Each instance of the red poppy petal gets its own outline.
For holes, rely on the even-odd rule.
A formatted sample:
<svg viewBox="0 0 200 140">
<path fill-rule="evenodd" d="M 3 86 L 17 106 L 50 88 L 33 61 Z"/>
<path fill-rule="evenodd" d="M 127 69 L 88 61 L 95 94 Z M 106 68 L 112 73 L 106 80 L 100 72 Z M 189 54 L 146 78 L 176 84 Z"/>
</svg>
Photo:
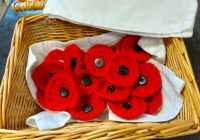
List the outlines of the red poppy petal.
<svg viewBox="0 0 200 140">
<path fill-rule="evenodd" d="M 59 73 L 63 73 L 64 71 L 64 64 L 62 62 L 55 60 L 47 60 L 49 61 L 45 61 L 39 65 L 33 70 L 32 74 L 32 78 L 37 88 L 38 87 L 40 89 L 44 90 L 47 85 L 48 81 L 54 74 Z"/>
<path fill-rule="evenodd" d="M 126 36 L 122 39 L 117 47 L 117 48 L 121 48 L 117 50 L 121 51 L 130 52 L 131 52 L 137 61 L 145 61 L 152 57 L 152 55 L 146 52 L 139 46 L 137 44 L 140 38 L 140 36 L 129 35 L 127 36 Z"/>
<path fill-rule="evenodd" d="M 151 114 L 152 115 L 157 113 L 161 107 L 162 105 L 162 95 L 161 91 L 156 94 L 146 99 L 145 100 L 147 104 L 147 108 L 146 112 L 147 114 Z"/>
<path fill-rule="evenodd" d="M 68 111 L 72 116 L 73 117 L 79 120 L 90 120 L 95 118 L 99 116 L 106 108 L 106 102 L 94 95 L 90 96 L 86 96 L 81 98 L 81 100 L 76 108 Z"/>
<path fill-rule="evenodd" d="M 44 96 L 44 92 L 43 91 L 38 89 L 36 95 L 36 99 L 39 104 L 42 108 L 47 108 L 46 101 L 45 103 Z"/>
<path fill-rule="evenodd" d="M 63 51 L 58 49 L 56 49 L 50 52 L 49 53 L 46 57 L 45 60 L 57 60 L 63 62 L 65 61 L 65 56 Z"/>
<path fill-rule="evenodd" d="M 161 88 L 161 78 L 159 70 L 152 64 L 150 63 L 144 63 L 140 65 L 140 70 L 141 72 L 140 77 L 143 76 L 146 78 L 146 84 L 140 85 L 138 83 L 139 83 L 139 79 L 138 81 L 137 85 L 135 86 L 137 87 L 132 90 L 132 95 L 138 97 L 142 98 L 146 98 L 151 96 L 157 93 Z"/>
<path fill-rule="evenodd" d="M 145 113 L 147 105 L 145 101 L 142 99 L 135 97 L 131 96 L 127 101 L 119 102 L 108 102 L 108 105 L 112 112 L 118 116 L 125 119 L 132 119 L 140 117 L 141 115 Z"/>
<path fill-rule="evenodd" d="M 117 86 L 129 87 L 135 84 L 139 76 L 139 68 L 138 63 L 137 63 L 132 55 L 133 54 L 131 54 L 127 52 L 117 52 L 119 53 L 115 53 L 111 58 L 108 69 L 107 70 L 107 80 L 111 83 L 112 83 Z M 124 71 L 124 67 L 125 65 L 125 69 Z M 122 72 L 121 70 L 122 67 Z"/>
<path fill-rule="evenodd" d="M 128 88 L 124 88 L 115 86 L 112 84 L 103 79 L 101 79 L 96 83 L 95 90 L 96 92 L 94 93 L 98 96 L 108 101 L 123 101 L 127 99 L 130 94 L 130 89 Z"/>
<path fill-rule="evenodd" d="M 110 58 L 113 54 L 114 53 L 111 47 L 110 47 L 103 45 L 96 45 L 89 49 L 89 50 L 86 54 L 84 58 L 84 60 L 86 67 L 93 75 L 98 77 L 105 76 L 105 71 L 108 65 Z M 101 65 L 97 66 L 95 63 L 95 60 L 100 60 L 102 61 Z"/>
<path fill-rule="evenodd" d="M 78 70 L 80 71 L 75 71 L 75 78 L 78 85 L 80 89 L 81 95 L 86 96 L 93 94 L 95 86 L 94 86 L 96 82 L 96 78 L 93 76 L 92 75 L 88 70 Z"/>
<path fill-rule="evenodd" d="M 64 52 L 66 56 L 66 60 L 67 58 L 70 62 L 70 67 L 68 68 L 74 70 L 78 69 L 78 70 L 82 69 L 83 63 L 83 59 L 84 53 L 77 45 L 73 44 L 72 44 L 68 46 L 67 46 L 64 51 Z"/>
<path fill-rule="evenodd" d="M 74 80 L 73 82 L 72 76 L 69 74 L 56 74 L 55 76 L 50 79 L 47 86 L 45 90 L 45 101 L 48 107 L 46 108 L 53 111 L 63 111 L 74 108 L 78 104 L 80 97 L 80 92 L 75 82 Z"/>
</svg>

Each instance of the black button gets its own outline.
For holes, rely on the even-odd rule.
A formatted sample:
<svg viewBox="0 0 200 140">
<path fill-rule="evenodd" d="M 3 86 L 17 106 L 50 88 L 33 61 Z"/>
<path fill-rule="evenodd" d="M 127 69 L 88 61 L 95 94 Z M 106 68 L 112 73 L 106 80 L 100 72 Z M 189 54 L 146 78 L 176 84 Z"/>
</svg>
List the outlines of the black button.
<svg viewBox="0 0 200 140">
<path fill-rule="evenodd" d="M 143 52 L 144 50 L 137 44 L 138 45 L 134 46 L 134 50 L 137 52 Z"/>
<path fill-rule="evenodd" d="M 147 78 L 144 76 L 140 76 L 138 80 L 138 85 L 142 85 L 140 86 L 145 85 L 147 84 Z"/>
<path fill-rule="evenodd" d="M 69 90 L 65 87 L 61 87 L 60 90 L 60 96 L 65 97 L 67 97 L 69 94 Z"/>
<path fill-rule="evenodd" d="M 82 79 L 82 84 L 86 86 L 92 85 L 91 84 L 92 82 L 90 77 L 88 76 L 84 76 Z"/>
<path fill-rule="evenodd" d="M 109 86 L 108 88 L 107 86 L 107 90 L 109 93 L 113 93 L 115 91 L 115 87 L 113 86 Z"/>
<path fill-rule="evenodd" d="M 127 102 L 123 104 L 123 108 L 125 108 L 127 110 L 132 108 L 132 105 L 129 103 Z"/>
<path fill-rule="evenodd" d="M 90 105 L 88 104 L 83 107 L 83 111 L 87 113 L 88 112 L 92 111 L 93 109 L 94 108 Z"/>
<path fill-rule="evenodd" d="M 123 65 L 121 65 L 118 70 L 119 74 L 123 75 L 127 75 L 129 73 L 128 68 L 127 66 Z"/>
<path fill-rule="evenodd" d="M 75 67 L 77 63 L 77 59 L 76 58 L 72 58 L 71 61 L 71 68 L 75 68 Z"/>
<path fill-rule="evenodd" d="M 52 73 L 49 73 L 48 77 L 49 75 L 49 79 L 50 78 L 57 73 L 53 72 L 50 72 Z"/>
</svg>

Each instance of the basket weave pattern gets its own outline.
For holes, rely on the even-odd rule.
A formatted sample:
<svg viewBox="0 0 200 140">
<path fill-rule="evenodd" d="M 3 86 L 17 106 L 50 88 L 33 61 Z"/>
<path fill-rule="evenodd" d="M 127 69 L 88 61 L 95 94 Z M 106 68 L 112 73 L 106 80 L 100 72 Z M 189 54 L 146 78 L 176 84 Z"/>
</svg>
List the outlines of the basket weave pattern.
<svg viewBox="0 0 200 140">
<path fill-rule="evenodd" d="M 56 40 L 65 41 L 102 34 L 106 31 L 89 27 L 76 25 L 56 19 L 48 19 L 47 15 L 39 14 L 41 15 L 26 16 L 20 19 L 17 23 L 14 32 L 10 52 L 8 57 L 4 75 L 3 78 L 0 89 L 0 129 L 0 138 L 3 139 L 46 139 L 80 139 L 87 140 L 100 139 L 104 140 L 115 139 L 127 140 L 132 139 L 146 139 L 167 138 L 187 135 L 199 132 L 200 100 L 199 90 L 197 85 L 183 40 L 178 38 L 170 38 L 165 40 L 167 55 L 167 60 L 166 65 L 172 69 L 177 75 L 186 81 L 186 84 L 182 94 L 184 98 L 184 105 L 179 115 L 174 119 L 168 122 L 162 123 L 123 123 L 107 121 L 101 122 L 69 123 L 63 129 L 41 132 L 32 128 L 27 128 L 25 121 L 28 116 L 38 113 L 42 109 L 38 106 L 37 106 L 30 93 L 26 82 L 25 75 L 29 46 L 34 43 L 47 40 Z"/>
</svg>

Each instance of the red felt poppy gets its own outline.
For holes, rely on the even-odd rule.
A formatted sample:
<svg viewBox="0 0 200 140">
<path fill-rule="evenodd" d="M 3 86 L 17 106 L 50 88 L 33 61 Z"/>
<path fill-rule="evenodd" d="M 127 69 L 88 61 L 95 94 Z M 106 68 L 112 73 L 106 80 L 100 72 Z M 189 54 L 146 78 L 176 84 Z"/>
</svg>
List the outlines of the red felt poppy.
<svg viewBox="0 0 200 140">
<path fill-rule="evenodd" d="M 67 46 L 64 51 L 66 58 L 67 59 L 69 60 L 70 64 L 70 65 L 69 69 L 74 70 L 78 70 L 82 69 L 83 63 L 83 59 L 84 53 L 77 45 L 73 44 L 72 44 L 68 46 Z"/>
<path fill-rule="evenodd" d="M 93 95 L 89 96 L 85 96 L 81 98 L 81 100 L 78 105 L 75 109 L 69 110 L 69 113 L 75 118 L 79 120 L 90 120 L 95 118 L 99 116 L 106 108 L 106 102 L 102 100 L 102 99 L 97 96 Z"/>
<path fill-rule="evenodd" d="M 146 112 L 147 114 L 151 114 L 152 115 L 157 113 L 161 107 L 162 105 L 162 94 L 160 90 L 159 92 L 154 95 L 150 97 L 145 99 L 145 100 L 147 104 L 147 108 Z"/>
<path fill-rule="evenodd" d="M 142 99 L 136 97 L 130 96 L 131 97 L 127 100 L 122 102 L 108 102 L 108 105 L 112 112 L 118 116 L 125 119 L 132 119 L 140 117 L 141 115 L 145 113 L 147 106 L 146 102 Z"/>
<path fill-rule="evenodd" d="M 81 95 L 85 96 L 86 94 L 87 96 L 93 94 L 95 86 L 94 88 L 94 86 L 96 82 L 96 78 L 93 76 L 92 75 L 88 70 L 78 70 L 80 71 L 75 71 L 75 77 L 76 81 L 79 86 L 81 94 Z"/>
<path fill-rule="evenodd" d="M 63 73 L 65 71 L 64 68 L 64 63 L 61 62 L 56 60 L 47 60 L 49 61 L 45 61 L 39 65 L 33 70 L 32 74 L 32 78 L 37 88 L 42 89 L 40 90 L 44 90 L 47 85 L 49 79 L 53 76 L 58 73 Z"/>
<path fill-rule="evenodd" d="M 84 62 L 87 69 L 94 75 L 98 77 L 105 76 L 106 69 L 108 66 L 109 61 L 111 56 L 112 56 L 114 52 L 113 52 L 112 48 L 105 45 L 96 45 L 89 49 L 89 50 L 86 54 L 84 58 Z"/>
<path fill-rule="evenodd" d="M 135 60 L 131 53 L 125 52 L 120 52 L 116 53 L 112 56 L 110 61 L 108 65 L 109 65 L 108 69 L 107 70 L 107 80 L 111 83 L 112 83 L 117 86 L 129 87 L 135 84 L 139 76 L 139 68 L 138 64 Z"/>
<path fill-rule="evenodd" d="M 138 45 L 137 44 L 138 40 L 139 42 L 140 36 L 128 35 L 124 37 L 116 46 L 116 50 L 121 51 L 129 52 L 133 53 L 134 56 L 137 61 L 145 61 L 152 57 L 152 55 L 146 52 Z"/>
<path fill-rule="evenodd" d="M 48 109 L 52 111 L 64 111 L 76 107 L 79 101 L 80 97 L 80 92 L 78 87 L 77 86 L 76 82 L 75 82 L 70 74 L 56 74 L 55 76 L 50 79 L 47 86 L 45 90 L 45 101 Z"/>
<path fill-rule="evenodd" d="M 152 64 L 150 63 L 144 63 L 140 65 L 140 72 L 141 72 L 139 77 L 137 83 L 136 87 L 132 90 L 132 95 L 138 97 L 142 98 L 146 98 L 151 96 L 157 93 L 161 88 L 161 78 L 159 70 Z"/>
<path fill-rule="evenodd" d="M 95 94 L 104 99 L 108 101 L 123 101 L 127 99 L 130 94 L 130 88 L 125 88 L 117 86 L 114 85 L 110 83 L 103 79 L 99 79 L 95 86 L 95 92 L 96 90 Z"/>
</svg>

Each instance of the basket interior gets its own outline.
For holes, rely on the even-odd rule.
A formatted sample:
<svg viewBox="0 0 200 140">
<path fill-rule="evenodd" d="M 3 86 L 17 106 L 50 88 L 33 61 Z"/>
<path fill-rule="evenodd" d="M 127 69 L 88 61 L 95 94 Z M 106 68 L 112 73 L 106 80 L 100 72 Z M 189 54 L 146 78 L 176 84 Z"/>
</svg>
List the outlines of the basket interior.
<svg viewBox="0 0 200 140">
<path fill-rule="evenodd" d="M 1 86 L 0 90 L 1 98 L 1 120 L 0 127 L 8 129 L 23 129 L 27 127 L 25 124 L 25 120 L 31 115 L 38 113 L 41 109 L 35 102 L 32 97 L 29 91 L 26 81 L 25 76 L 25 72 L 27 61 L 29 46 L 34 43 L 49 40 L 57 40 L 65 42 L 70 40 L 102 34 L 107 31 L 89 27 L 77 25 L 67 22 L 55 19 L 50 19 L 43 15 L 37 15 L 33 16 L 28 16 L 24 17 L 17 22 L 12 41 L 11 48 L 7 62 L 5 72 Z M 199 123 L 200 109 L 198 108 L 200 101 L 198 88 L 196 84 L 189 59 L 184 44 L 182 40 L 177 38 L 170 38 L 165 40 L 167 55 L 167 60 L 166 65 L 172 69 L 177 75 L 186 81 L 186 85 L 182 92 L 184 99 L 184 104 L 182 110 L 176 118 L 171 121 L 174 122 L 181 120 L 190 120 L 195 123 L 188 128 L 189 130 L 196 129 Z M 165 124 L 164 122 L 159 124 Z"/>
</svg>

